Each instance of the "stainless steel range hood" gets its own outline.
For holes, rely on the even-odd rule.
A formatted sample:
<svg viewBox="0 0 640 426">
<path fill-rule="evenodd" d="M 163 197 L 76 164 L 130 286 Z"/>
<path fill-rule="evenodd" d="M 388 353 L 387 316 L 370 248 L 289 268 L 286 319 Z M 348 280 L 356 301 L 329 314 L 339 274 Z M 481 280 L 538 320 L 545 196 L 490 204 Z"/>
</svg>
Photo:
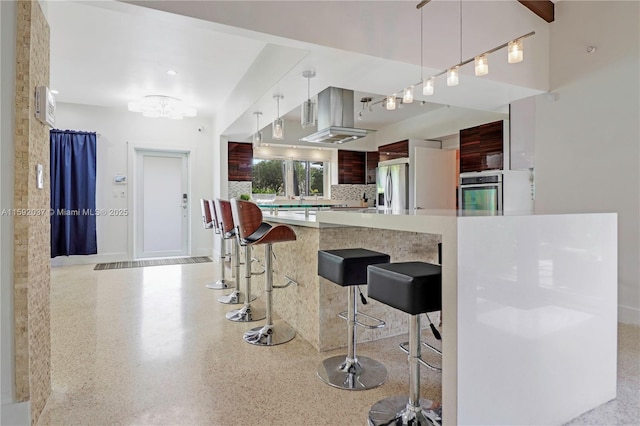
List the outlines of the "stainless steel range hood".
<svg viewBox="0 0 640 426">
<path fill-rule="evenodd" d="M 356 140 L 367 136 L 369 130 L 354 128 L 354 92 L 350 90 L 332 87 L 329 87 L 318 94 L 318 127 L 319 131 L 300 139 L 300 141 L 315 143 L 320 143 L 339 144 Z"/>
</svg>

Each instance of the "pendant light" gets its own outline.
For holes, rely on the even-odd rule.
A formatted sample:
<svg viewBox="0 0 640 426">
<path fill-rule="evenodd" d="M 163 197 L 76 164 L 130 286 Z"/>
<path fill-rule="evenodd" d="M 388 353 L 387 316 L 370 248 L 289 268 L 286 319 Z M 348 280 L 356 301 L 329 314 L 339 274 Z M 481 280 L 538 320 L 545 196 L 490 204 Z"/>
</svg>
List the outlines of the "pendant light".
<svg viewBox="0 0 640 426">
<path fill-rule="evenodd" d="M 435 79 L 434 77 L 430 77 L 430 78 L 423 80 L 423 95 L 428 96 L 430 96 L 434 94 Z"/>
<path fill-rule="evenodd" d="M 430 96 L 434 94 L 435 78 L 431 77 L 426 79 L 422 77 L 422 73 L 424 68 L 423 63 L 423 38 L 424 40 L 423 31 L 423 11 L 422 7 L 429 1 L 422 1 L 417 7 L 420 11 L 420 60 L 421 70 L 422 92 L 424 96 Z"/>
<path fill-rule="evenodd" d="M 405 89 L 404 89 L 402 101 L 405 104 L 412 103 L 414 99 L 414 86 L 410 86 Z"/>
<path fill-rule="evenodd" d="M 273 121 L 272 126 L 272 140 L 284 140 L 284 119 L 280 117 L 279 108 L 279 103 L 282 98 L 283 100 L 283 95 L 274 95 L 273 98 L 277 103 L 277 118 Z"/>
<path fill-rule="evenodd" d="M 447 73 L 447 86 L 457 86 L 459 83 L 459 66 L 456 65 L 448 70 Z"/>
<path fill-rule="evenodd" d="M 308 100 L 302 104 L 301 117 L 301 126 L 304 128 L 311 127 L 316 125 L 315 114 L 315 104 L 310 98 L 310 79 L 315 77 L 316 75 L 315 71 L 309 70 L 311 71 L 304 71 L 302 75 L 308 80 Z"/>
<path fill-rule="evenodd" d="M 523 43 L 521 38 L 519 39 L 513 40 L 508 43 L 508 63 L 518 63 L 523 61 Z"/>
<path fill-rule="evenodd" d="M 252 140 L 253 148 L 255 149 L 261 147 L 263 140 L 263 135 L 261 131 L 260 132 L 259 122 L 259 118 L 262 113 L 260 112 L 254 112 L 254 115 L 256 115 L 256 133 L 254 133 Z"/>
<path fill-rule="evenodd" d="M 475 75 L 478 76 L 483 76 L 488 74 L 488 61 L 487 54 L 485 53 L 475 57 L 474 61 L 475 69 Z"/>
<path fill-rule="evenodd" d="M 395 110 L 396 108 L 396 98 L 395 93 L 394 95 L 388 96 L 387 96 L 386 100 L 386 104 L 385 106 L 387 110 Z"/>
<path fill-rule="evenodd" d="M 448 69 L 446 78 L 447 86 L 457 86 L 459 83 L 459 75 L 460 63 L 462 63 L 463 41 L 463 17 L 462 0 L 460 0 L 459 5 L 459 15 L 460 19 L 459 26 L 459 44 L 460 54 L 459 56 L 460 60 L 459 64 Z"/>
</svg>

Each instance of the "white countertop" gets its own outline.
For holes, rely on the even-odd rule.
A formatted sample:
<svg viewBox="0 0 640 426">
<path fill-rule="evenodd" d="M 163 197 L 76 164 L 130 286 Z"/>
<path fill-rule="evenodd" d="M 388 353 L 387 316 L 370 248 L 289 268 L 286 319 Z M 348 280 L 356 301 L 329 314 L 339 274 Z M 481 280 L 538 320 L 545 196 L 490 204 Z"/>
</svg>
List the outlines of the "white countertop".
<svg viewBox="0 0 640 426">
<path fill-rule="evenodd" d="M 440 235 L 442 244 L 442 343 L 443 347 L 442 394 L 443 416 L 448 424 L 563 424 L 582 413 L 614 398 L 616 389 L 617 277 L 617 213 L 536 214 L 529 212 L 508 212 L 502 215 L 461 216 L 457 210 L 419 210 L 394 213 L 372 210 L 346 211 L 321 211 L 316 214 L 320 226 L 331 224 L 434 234 Z M 598 336 L 598 345 L 591 344 L 594 335 Z"/>
</svg>

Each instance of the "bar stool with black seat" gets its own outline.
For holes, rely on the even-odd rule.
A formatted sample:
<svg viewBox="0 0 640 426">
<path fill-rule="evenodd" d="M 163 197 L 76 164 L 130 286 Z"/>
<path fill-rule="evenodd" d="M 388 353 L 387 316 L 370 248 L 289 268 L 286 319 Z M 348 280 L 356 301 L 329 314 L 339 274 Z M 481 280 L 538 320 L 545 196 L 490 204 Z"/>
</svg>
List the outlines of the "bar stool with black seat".
<svg viewBox="0 0 640 426">
<path fill-rule="evenodd" d="M 361 248 L 325 250 L 318 251 L 318 275 L 344 287 L 348 287 L 348 308 L 346 314 L 341 313 L 340 317 L 347 320 L 348 326 L 348 344 L 347 355 L 340 355 L 325 359 L 320 365 L 317 371 L 318 377 L 327 384 L 338 388 L 350 390 L 364 390 L 373 388 L 382 384 L 387 379 L 387 371 L 383 364 L 368 357 L 361 356 L 357 358 L 356 349 L 356 326 L 370 329 L 383 327 L 385 323 L 378 319 L 362 313 L 358 313 L 358 304 L 356 294 L 357 285 L 367 284 L 367 267 L 373 264 L 388 263 L 390 259 L 389 255 Z M 359 321 L 358 316 L 368 318 L 370 325 Z"/>
<path fill-rule="evenodd" d="M 251 329 L 244 333 L 243 339 L 249 343 L 262 346 L 271 346 L 291 341 L 295 336 L 295 330 L 282 321 L 274 324 L 272 312 L 273 271 L 272 260 L 273 254 L 272 243 L 291 241 L 296 241 L 296 235 L 292 228 L 285 224 L 272 225 L 262 221 L 262 211 L 255 203 L 233 199 L 231 203 L 234 222 L 236 226 L 240 244 L 246 246 L 246 263 L 247 294 L 250 294 L 251 282 L 251 247 L 258 245 L 265 245 L 265 296 L 266 322 L 264 326 Z M 242 309 L 248 309 L 251 313 L 252 309 L 248 300 Z M 227 313 L 227 318 L 232 319 L 230 317 L 238 314 Z"/>
<path fill-rule="evenodd" d="M 231 204 L 228 200 L 214 199 L 214 206 L 219 215 L 220 228 L 225 240 L 233 240 L 233 249 L 232 262 L 234 270 L 235 280 L 235 287 L 233 292 L 217 299 L 220 303 L 231 304 L 240 304 L 244 302 L 245 294 L 240 291 L 240 246 L 238 238 L 236 238 L 236 230 L 232 213 Z M 253 295 L 251 301 L 257 297 Z"/>
<path fill-rule="evenodd" d="M 387 305 L 400 310 L 410 315 L 409 326 L 409 346 L 408 351 L 410 368 L 409 383 L 409 396 L 396 396 L 383 399 L 374 404 L 369 411 L 369 425 L 377 426 L 384 425 L 405 425 L 420 426 L 441 424 L 440 416 L 432 402 L 420 398 L 420 364 L 430 367 L 421 357 L 420 324 L 420 314 L 441 310 L 441 298 L 442 290 L 440 266 L 422 262 L 402 262 L 373 265 L 368 267 L 368 293 L 369 297 Z"/>
</svg>

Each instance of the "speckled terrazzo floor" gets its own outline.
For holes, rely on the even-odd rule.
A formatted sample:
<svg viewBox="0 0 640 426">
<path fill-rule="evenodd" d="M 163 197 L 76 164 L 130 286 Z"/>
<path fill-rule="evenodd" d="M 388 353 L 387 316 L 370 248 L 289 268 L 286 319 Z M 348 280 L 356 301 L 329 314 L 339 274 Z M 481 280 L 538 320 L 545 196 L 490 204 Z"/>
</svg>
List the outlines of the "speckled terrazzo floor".
<svg viewBox="0 0 640 426">
<path fill-rule="evenodd" d="M 93 265 L 52 268 L 51 276 L 52 352 L 51 356 L 52 392 L 38 425 L 108 425 L 131 424 L 188 425 L 365 425 L 370 405 L 386 396 L 406 393 L 407 387 L 406 357 L 396 346 L 406 335 L 359 345 L 359 353 L 382 361 L 389 370 L 389 379 L 382 387 L 362 392 L 348 392 L 328 387 L 316 378 L 315 370 L 320 360 L 345 350 L 320 353 L 299 337 L 286 344 L 269 348 L 257 347 L 244 343 L 240 337 L 249 325 L 228 322 L 223 315 L 233 307 L 215 301 L 226 292 L 206 289 L 204 285 L 217 275 L 217 264 L 206 263 L 104 271 L 93 271 Z M 574 420 L 571 424 L 639 424 L 640 417 L 640 328 L 621 325 L 619 329 L 619 367 L 618 398 Z M 422 368 L 422 394 L 440 400 L 440 375 Z"/>
</svg>

